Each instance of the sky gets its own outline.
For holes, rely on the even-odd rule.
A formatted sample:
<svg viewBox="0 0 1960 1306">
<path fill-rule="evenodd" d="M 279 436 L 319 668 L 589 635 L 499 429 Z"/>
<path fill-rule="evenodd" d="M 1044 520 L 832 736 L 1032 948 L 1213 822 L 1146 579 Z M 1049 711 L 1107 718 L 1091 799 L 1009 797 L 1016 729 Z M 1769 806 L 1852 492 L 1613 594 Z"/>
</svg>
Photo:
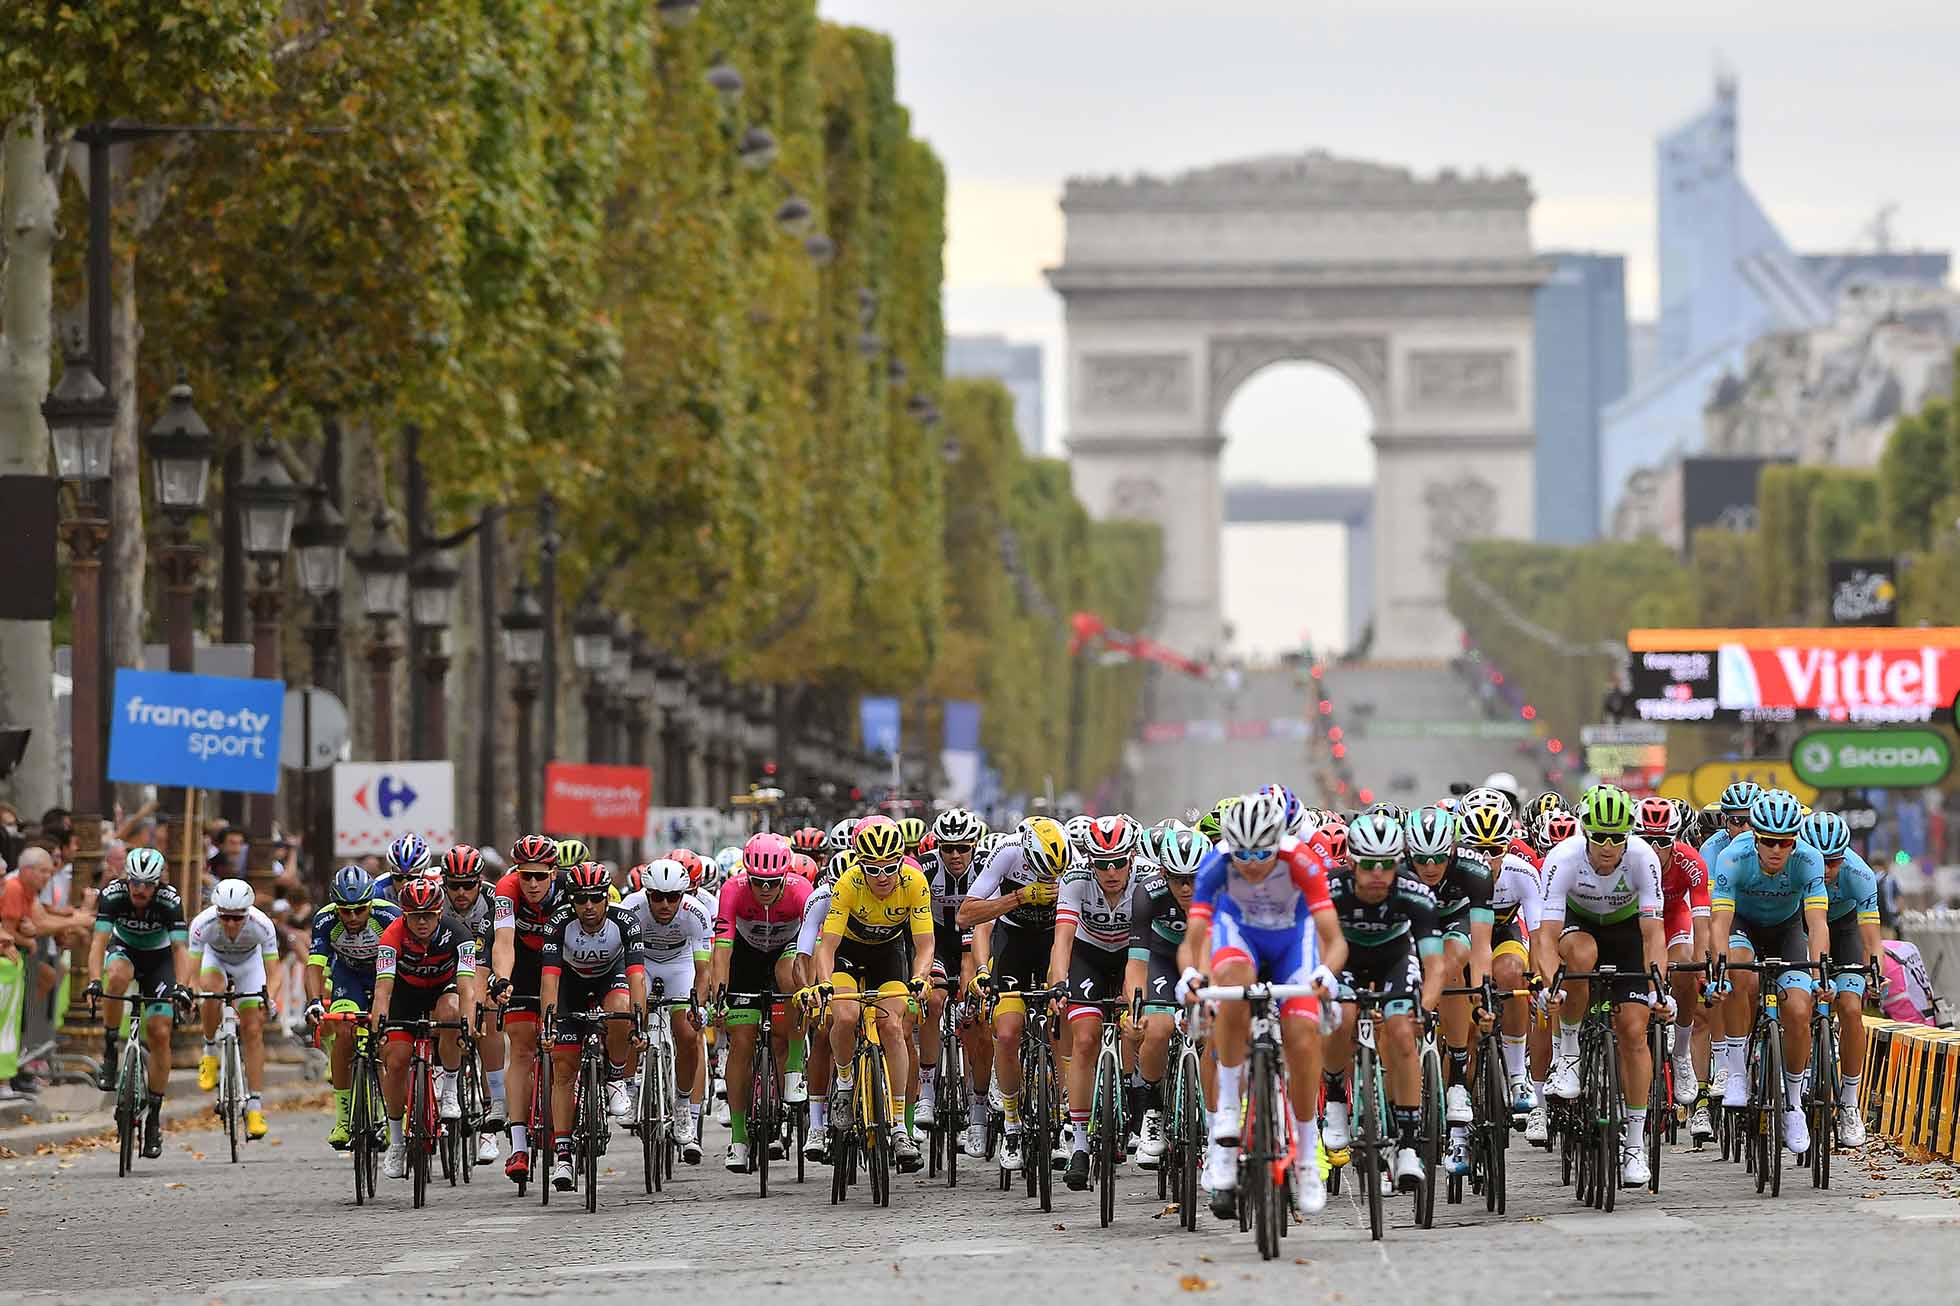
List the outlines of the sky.
<svg viewBox="0 0 1960 1306">
<path fill-rule="evenodd" d="M 1960 115 L 1952 68 L 1960 43 L 1960 5 L 1950 0 L 1784 1 L 1648 0 L 1579 7 L 1560 0 L 951 0 L 819 0 L 824 17 L 883 30 L 896 38 L 900 96 L 949 171 L 946 315 L 954 333 L 1002 332 L 1048 349 L 1048 451 L 1060 453 L 1067 411 L 1060 375 L 1061 313 L 1040 272 L 1060 261 L 1062 184 L 1068 176 L 1172 172 L 1227 160 L 1310 149 L 1429 171 L 1522 170 L 1537 193 L 1532 226 L 1539 249 L 1592 249 L 1626 254 L 1632 314 L 1651 317 L 1655 298 L 1653 139 L 1708 104 L 1718 61 L 1740 78 L 1741 172 L 1796 249 L 1851 247 L 1882 204 L 1897 204 L 1894 242 L 1945 249 L 1960 242 L 1960 168 L 1953 167 L 1953 132 Z M 1228 471 L 1309 460 L 1326 479 L 1367 480 L 1373 467 L 1343 388 L 1305 369 L 1256 377 L 1227 414 Z M 1274 621 L 1268 587 L 1242 566 L 1228 583 L 1228 615 Z M 1341 600 L 1318 595 L 1302 621 L 1324 630 Z"/>
</svg>

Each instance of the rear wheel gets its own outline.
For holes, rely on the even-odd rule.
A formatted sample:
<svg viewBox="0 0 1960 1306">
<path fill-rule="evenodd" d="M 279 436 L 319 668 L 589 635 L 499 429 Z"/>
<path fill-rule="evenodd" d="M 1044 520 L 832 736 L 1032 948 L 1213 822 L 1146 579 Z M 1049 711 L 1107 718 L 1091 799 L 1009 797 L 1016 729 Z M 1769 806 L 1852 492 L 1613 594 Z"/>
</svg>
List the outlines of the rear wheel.
<svg viewBox="0 0 1960 1306">
<path fill-rule="evenodd" d="M 1621 1176 L 1620 1156 L 1626 1116 L 1617 1049 L 1617 1037 L 1609 1020 L 1601 1045 L 1603 1095 L 1600 1105 L 1600 1180 L 1603 1209 L 1609 1212 L 1614 1209 Z"/>
<path fill-rule="evenodd" d="M 427 1065 L 412 1062 L 410 1068 L 411 1094 L 406 1125 L 406 1142 L 412 1181 L 412 1206 L 418 1210 L 425 1205 L 429 1174 L 429 1140 L 426 1136 L 429 1083 Z"/>
<path fill-rule="evenodd" d="M 1484 1046 L 1479 1077 L 1483 1085 L 1481 1114 L 1478 1126 L 1482 1135 L 1483 1185 L 1487 1211 L 1499 1214 L 1505 1213 L 1505 1163 L 1511 1131 L 1511 1116 L 1507 1084 L 1501 1059 L 1501 1051 L 1487 1038 Z"/>
<path fill-rule="evenodd" d="M 1383 1237 L 1385 1220 L 1382 1187 L 1382 1155 L 1384 1147 L 1381 1089 L 1375 1051 L 1363 1046 L 1357 1052 L 1350 1094 L 1357 1108 L 1357 1127 L 1353 1141 L 1352 1154 L 1356 1183 L 1365 1191 L 1371 1239 L 1378 1241 Z"/>
<path fill-rule="evenodd" d="M 579 1108 L 579 1161 L 585 1208 L 589 1213 L 596 1211 L 596 1198 L 599 1158 L 602 1151 L 606 1128 L 604 1110 L 605 1071 L 600 1055 L 589 1053 L 585 1056 Z"/>
<path fill-rule="evenodd" d="M 768 1197 L 770 1145 L 780 1137 L 777 1118 L 775 1069 L 772 1048 L 766 1036 L 759 1034 L 753 1064 L 749 1126 L 751 1160 L 759 1179 L 759 1196 Z"/>
<path fill-rule="evenodd" d="M 1810 1134 L 1811 1141 L 1810 1160 L 1814 1188 L 1829 1189 L 1831 1156 L 1835 1140 L 1836 1109 L 1841 1092 L 1836 1026 L 1825 1007 L 1820 1002 L 1819 1014 L 1813 1021 L 1812 1075 Z"/>
<path fill-rule="evenodd" d="M 1264 1260 L 1278 1257 L 1284 1214 L 1281 1206 L 1282 1194 L 1273 1174 L 1283 1151 L 1279 1136 L 1278 1091 L 1279 1076 L 1270 1049 L 1256 1043 L 1251 1050 L 1249 1082 L 1252 1113 L 1250 1136 L 1243 1181 L 1249 1190 L 1241 1200 L 1250 1207 L 1257 1245 Z"/>
<path fill-rule="evenodd" d="M 1195 1231 L 1198 1222 L 1199 1176 L 1205 1144 L 1206 1124 L 1200 1084 L 1200 1069 L 1195 1051 L 1187 1048 L 1181 1060 L 1177 1091 L 1178 1118 L 1175 1125 L 1179 1187 L 1180 1216 L 1187 1231 Z"/>
<path fill-rule="evenodd" d="M 1650 1013 L 1649 1044 L 1651 1072 L 1644 1140 L 1649 1170 L 1648 1188 L 1651 1194 L 1658 1194 L 1665 1140 L 1674 1118 L 1673 1099 L 1665 1069 L 1670 1063 L 1666 1053 L 1666 1033 L 1663 1023 L 1653 1019 Z"/>
</svg>

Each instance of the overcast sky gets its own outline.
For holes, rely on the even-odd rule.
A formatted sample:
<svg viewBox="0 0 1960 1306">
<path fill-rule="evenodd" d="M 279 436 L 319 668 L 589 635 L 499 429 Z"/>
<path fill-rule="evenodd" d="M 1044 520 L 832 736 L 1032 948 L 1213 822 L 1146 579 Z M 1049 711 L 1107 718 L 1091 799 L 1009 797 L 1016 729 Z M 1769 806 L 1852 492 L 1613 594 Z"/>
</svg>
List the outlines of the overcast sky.
<svg viewBox="0 0 1960 1306">
<path fill-rule="evenodd" d="M 888 31 L 897 41 L 900 94 L 950 173 L 947 313 L 952 331 L 1002 331 L 1049 345 L 1049 451 L 1067 434 L 1058 373 L 1060 308 L 1040 277 L 1061 251 L 1060 186 L 1068 175 L 1172 171 L 1231 159 L 1314 148 L 1418 169 L 1521 169 L 1535 187 L 1534 234 L 1540 248 L 1594 248 L 1626 254 L 1633 311 L 1650 316 L 1655 298 L 1653 138 L 1708 104 L 1718 59 L 1740 77 L 1741 169 L 1765 208 L 1799 250 L 1850 246 L 1882 203 L 1897 203 L 1896 241 L 1945 249 L 1960 241 L 1960 61 L 1960 4 L 1952 0 L 1781 1 L 1647 0 L 1581 7 L 1562 0 L 978 0 L 819 0 L 824 16 Z M 1228 420 L 1228 471 L 1289 465 L 1364 480 L 1372 469 L 1340 403 L 1319 403 L 1327 388 L 1274 375 L 1249 385 Z"/>
</svg>

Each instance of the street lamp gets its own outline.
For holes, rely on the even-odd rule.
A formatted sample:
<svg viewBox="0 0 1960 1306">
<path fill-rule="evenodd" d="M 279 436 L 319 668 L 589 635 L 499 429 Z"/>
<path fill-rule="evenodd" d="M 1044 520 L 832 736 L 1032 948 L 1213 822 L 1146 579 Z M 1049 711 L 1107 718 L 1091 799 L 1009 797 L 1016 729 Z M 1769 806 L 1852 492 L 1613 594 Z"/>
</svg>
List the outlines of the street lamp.
<svg viewBox="0 0 1960 1306">
<path fill-rule="evenodd" d="M 586 746 L 587 762 L 604 762 L 603 730 L 606 713 L 605 673 L 613 658 L 613 621 L 589 599 L 573 619 L 573 649 L 575 666 L 588 677 L 583 698 L 585 707 L 587 732 Z"/>
<path fill-rule="evenodd" d="M 350 555 L 361 580 L 362 609 L 370 624 L 370 640 L 367 651 L 372 686 L 370 712 L 374 724 L 376 761 L 394 761 L 394 717 L 392 666 L 400 651 L 392 640 L 391 623 L 408 609 L 409 560 L 405 548 L 392 535 L 388 511 L 378 504 L 371 520 L 372 533 L 369 548 Z"/>
<path fill-rule="evenodd" d="M 774 216 L 781 230 L 792 237 L 803 237 L 810 232 L 814 219 L 814 211 L 808 201 L 798 195 L 792 194 L 779 205 Z"/>
<path fill-rule="evenodd" d="M 256 579 L 249 601 L 253 618 L 253 677 L 265 680 L 283 680 L 281 635 L 285 590 L 284 564 L 291 544 L 300 491 L 287 471 L 275 442 L 264 436 L 254 446 L 252 463 L 236 492 L 240 501 L 246 553 L 256 563 Z M 254 794 L 248 800 L 248 823 L 251 833 L 246 875 L 256 888 L 268 888 L 271 880 L 273 830 L 277 794 Z"/>
<path fill-rule="evenodd" d="M 675 807 L 690 806 L 690 768 L 688 758 L 691 740 L 688 678 L 686 664 L 677 658 L 655 652 L 655 700 L 661 712 L 661 738 L 664 775 L 663 790 L 665 805 Z"/>
<path fill-rule="evenodd" d="M 533 796 L 535 772 L 532 708 L 539 694 L 539 671 L 545 652 L 545 616 L 529 587 L 521 578 L 514 589 L 511 605 L 500 617 L 505 658 L 514 671 L 512 694 L 517 716 L 517 822 L 520 829 L 535 829 Z"/>
<path fill-rule="evenodd" d="M 820 267 L 829 265 L 834 261 L 837 250 L 835 242 L 826 234 L 818 232 L 807 236 L 803 243 L 806 254 L 814 264 Z"/>
<path fill-rule="evenodd" d="M 205 509 L 215 438 L 192 404 L 192 392 L 181 372 L 165 409 L 144 440 L 152 468 L 152 491 L 169 524 L 161 552 L 166 594 L 165 624 L 170 670 L 180 672 L 194 671 L 193 603 L 203 550 L 190 539 L 189 518 Z"/>
<path fill-rule="evenodd" d="M 92 371 L 79 336 L 68 339 L 62 379 L 41 407 L 50 432 L 57 475 L 69 488 L 71 508 L 58 529 L 69 550 L 71 681 L 70 713 L 72 822 L 79 838 L 71 893 L 75 902 L 94 886 L 101 861 L 102 749 L 100 556 L 108 538 L 109 524 L 98 509 L 98 484 L 108 479 L 116 402 Z M 71 1001 L 63 1023 L 76 1028 L 93 1023 L 80 995 L 87 982 L 85 949 L 76 948 L 71 955 Z"/>
<path fill-rule="evenodd" d="M 750 126 L 744 133 L 738 145 L 737 152 L 739 160 L 748 171 L 758 173 L 766 170 L 778 155 L 778 144 L 772 133 L 760 126 Z"/>
<path fill-rule="evenodd" d="M 345 547 L 348 531 L 344 520 L 332 503 L 325 486 L 315 485 L 306 489 L 307 511 L 294 528 L 293 538 L 301 589 L 317 602 L 338 593 L 343 586 Z"/>
<path fill-rule="evenodd" d="M 301 589 L 312 601 L 312 620 L 308 627 L 312 685 L 336 694 L 340 683 L 338 653 L 340 629 L 338 597 L 342 588 L 348 527 L 321 483 L 306 488 L 307 509 L 293 530 L 293 541 Z M 332 839 L 330 771 L 302 773 L 302 828 L 306 846 L 313 850 L 316 881 L 331 868 Z M 302 756 L 312 759 L 311 711 L 302 713 Z"/>
<path fill-rule="evenodd" d="M 715 91 L 725 107 L 733 108 L 741 101 L 745 83 L 742 74 L 722 57 L 717 56 L 716 61 L 705 73 L 705 81 Z"/>
<path fill-rule="evenodd" d="M 455 588 L 460 577 L 459 569 L 439 553 L 430 553 L 412 567 L 410 577 L 413 637 L 420 641 L 419 668 L 424 680 L 424 739 L 416 741 L 418 757 L 437 759 L 447 756 L 445 681 L 451 662 L 449 639 L 455 604 Z"/>
</svg>

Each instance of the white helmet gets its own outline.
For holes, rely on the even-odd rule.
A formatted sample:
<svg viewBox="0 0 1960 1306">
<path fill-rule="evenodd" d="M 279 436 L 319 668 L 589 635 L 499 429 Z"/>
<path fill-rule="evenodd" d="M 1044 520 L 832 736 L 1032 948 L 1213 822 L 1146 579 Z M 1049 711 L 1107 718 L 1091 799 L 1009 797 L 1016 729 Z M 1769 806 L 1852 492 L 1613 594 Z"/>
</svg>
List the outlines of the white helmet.
<svg viewBox="0 0 1960 1306">
<path fill-rule="evenodd" d="M 1522 789 L 1516 777 L 1508 772 L 1500 771 L 1491 774 L 1484 781 L 1483 788 L 1497 791 L 1507 799 L 1514 811 L 1522 806 Z"/>
<path fill-rule="evenodd" d="M 648 893 L 687 893 L 693 885 L 686 869 L 679 861 L 662 858 L 649 863 L 642 871 L 641 880 L 642 889 Z"/>
<path fill-rule="evenodd" d="M 1086 814 L 1078 814 L 1064 823 L 1064 832 L 1070 845 L 1077 853 L 1085 852 L 1087 834 L 1096 819 Z"/>
<path fill-rule="evenodd" d="M 228 878 L 218 882 L 214 887 L 211 899 L 212 905 L 221 912 L 242 912 L 254 905 L 255 895 L 249 884 L 242 879 Z"/>
<path fill-rule="evenodd" d="M 1348 849 L 1351 857 L 1374 858 L 1400 857 L 1405 847 L 1405 834 L 1402 824 L 1385 814 L 1370 812 L 1362 815 L 1348 823 Z"/>
<path fill-rule="evenodd" d="M 1261 790 L 1244 796 L 1224 812 L 1220 820 L 1220 833 L 1223 840 L 1235 851 L 1260 852 L 1277 848 L 1282 838 L 1287 832 L 1286 802 L 1277 794 Z"/>
</svg>

